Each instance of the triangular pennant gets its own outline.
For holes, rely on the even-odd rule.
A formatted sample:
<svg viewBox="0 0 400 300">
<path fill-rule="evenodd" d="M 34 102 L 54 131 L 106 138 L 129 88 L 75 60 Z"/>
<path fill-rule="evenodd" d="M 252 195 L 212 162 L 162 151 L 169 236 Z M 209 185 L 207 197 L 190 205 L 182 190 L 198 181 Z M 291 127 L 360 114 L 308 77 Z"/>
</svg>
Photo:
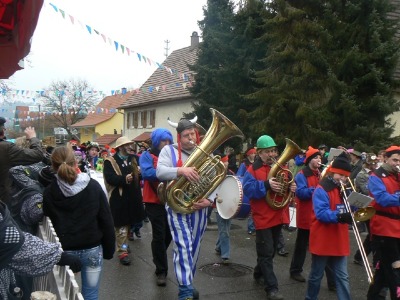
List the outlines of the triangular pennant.
<svg viewBox="0 0 400 300">
<path fill-rule="evenodd" d="M 91 27 L 88 25 L 86 25 L 86 27 L 89 33 L 91 34 Z"/>
<path fill-rule="evenodd" d="M 127 46 L 126 48 L 128 56 L 130 56 L 130 50 Z"/>
<path fill-rule="evenodd" d="M 120 45 L 122 52 L 123 53 L 124 53 L 125 47 L 122 45 Z"/>
<path fill-rule="evenodd" d="M 94 29 L 92 30 L 98 35 L 99 35 L 99 31 L 98 31 Z"/>
<path fill-rule="evenodd" d="M 118 44 L 119 46 L 118 42 L 114 41 L 114 46 L 115 44 L 116 51 L 118 51 Z"/>
<path fill-rule="evenodd" d="M 105 43 L 106 41 L 106 36 L 103 34 L 101 34 L 101 35 L 103 39 Z"/>
<path fill-rule="evenodd" d="M 63 10 L 59 9 L 59 10 L 65 20 L 65 12 Z"/>
<path fill-rule="evenodd" d="M 74 17 L 70 15 L 69 16 L 70 20 L 73 25 L 74 23 Z"/>
<path fill-rule="evenodd" d="M 141 61 L 141 54 L 137 53 L 137 58 L 138 56 L 139 61 Z"/>
<path fill-rule="evenodd" d="M 49 4 L 54 8 L 55 12 L 58 12 L 58 9 L 54 4 L 50 3 Z"/>
</svg>

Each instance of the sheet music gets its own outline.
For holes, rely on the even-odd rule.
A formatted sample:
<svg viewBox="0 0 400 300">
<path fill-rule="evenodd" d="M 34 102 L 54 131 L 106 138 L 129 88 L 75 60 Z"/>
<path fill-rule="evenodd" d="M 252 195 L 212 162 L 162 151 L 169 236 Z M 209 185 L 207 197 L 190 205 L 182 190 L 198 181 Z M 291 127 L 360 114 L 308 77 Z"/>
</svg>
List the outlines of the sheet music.
<svg viewBox="0 0 400 300">
<path fill-rule="evenodd" d="M 348 197 L 347 201 L 348 201 L 351 206 L 354 206 L 358 208 L 363 208 L 367 207 L 370 204 L 373 199 L 373 198 L 357 192 L 353 191 Z"/>
<path fill-rule="evenodd" d="M 328 159 L 328 164 L 335 158 L 341 154 L 344 150 L 336 148 L 330 148 Z"/>
</svg>

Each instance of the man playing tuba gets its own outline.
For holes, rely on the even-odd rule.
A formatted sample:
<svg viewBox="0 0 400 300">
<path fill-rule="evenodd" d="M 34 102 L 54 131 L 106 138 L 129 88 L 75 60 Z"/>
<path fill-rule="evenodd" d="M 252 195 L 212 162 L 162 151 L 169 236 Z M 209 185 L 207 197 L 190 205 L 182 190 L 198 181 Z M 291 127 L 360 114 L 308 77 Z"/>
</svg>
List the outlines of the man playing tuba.
<svg viewBox="0 0 400 300">
<path fill-rule="evenodd" d="M 208 199 L 201 199 L 192 204 L 191 210 L 194 211 L 186 214 L 181 212 L 177 212 L 173 209 L 167 203 L 166 207 L 168 219 L 174 245 L 173 259 L 175 272 L 179 287 L 178 299 L 198 299 L 199 295 L 192 285 L 200 248 L 200 242 L 205 231 L 207 223 L 207 215 L 208 207 L 212 205 L 213 201 Z M 182 176 L 191 182 L 199 182 L 201 178 L 195 167 L 187 166 L 182 166 L 199 143 L 199 134 L 196 128 L 196 122 L 197 118 L 191 120 L 187 119 L 181 119 L 178 124 L 169 122 L 173 127 L 176 124 L 178 144 L 164 146 L 159 155 L 156 174 L 158 179 L 162 181 L 167 181 L 174 180 Z"/>
<path fill-rule="evenodd" d="M 267 192 L 271 191 L 278 193 L 282 191 L 282 183 L 278 181 L 275 177 L 268 179 L 268 176 L 276 160 L 278 153 L 276 145 L 273 139 L 267 135 L 263 135 L 257 141 L 257 151 L 258 157 L 254 162 L 247 170 L 244 176 L 243 185 L 244 194 L 250 199 L 250 203 L 256 230 L 256 241 L 257 263 L 253 275 L 255 280 L 264 279 L 265 290 L 267 294 L 267 298 L 271 300 L 276 300 L 283 299 L 283 296 L 279 293 L 278 282 L 273 269 L 273 259 L 278 245 L 280 232 L 283 224 L 289 224 L 289 214 L 288 205 L 284 206 L 279 209 L 273 208 L 266 201 Z M 293 182 L 288 185 L 287 189 L 294 193 L 297 185 Z"/>
</svg>

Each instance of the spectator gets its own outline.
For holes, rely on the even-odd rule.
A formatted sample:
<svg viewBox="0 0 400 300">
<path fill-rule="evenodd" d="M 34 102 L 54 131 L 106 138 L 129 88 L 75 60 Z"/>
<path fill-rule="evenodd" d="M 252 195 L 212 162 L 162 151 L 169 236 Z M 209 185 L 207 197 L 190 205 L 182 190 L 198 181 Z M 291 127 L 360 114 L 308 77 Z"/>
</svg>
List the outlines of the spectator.
<svg viewBox="0 0 400 300">
<path fill-rule="evenodd" d="M 13 143 L 7 141 L 5 134 L 6 129 L 5 127 L 6 119 L 0 116 L 0 199 L 7 204 L 10 200 L 10 193 L 11 183 L 8 174 L 11 167 L 22 165 L 27 165 L 42 161 L 44 157 L 44 154 L 41 148 L 40 142 L 36 135 L 35 129 L 32 127 L 27 127 L 25 130 L 26 139 L 31 143 L 29 149 L 19 147 Z"/>
</svg>

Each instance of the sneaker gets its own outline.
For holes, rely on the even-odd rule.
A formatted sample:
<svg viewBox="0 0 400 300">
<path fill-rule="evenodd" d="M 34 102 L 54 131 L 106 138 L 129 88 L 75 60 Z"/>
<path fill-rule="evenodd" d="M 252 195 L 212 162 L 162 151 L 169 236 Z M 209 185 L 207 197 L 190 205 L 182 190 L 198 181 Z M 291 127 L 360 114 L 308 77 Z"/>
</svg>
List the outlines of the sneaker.
<svg viewBox="0 0 400 300">
<path fill-rule="evenodd" d="M 221 250 L 219 248 L 215 248 L 215 251 L 217 255 L 221 255 Z"/>
<path fill-rule="evenodd" d="M 248 234 L 254 236 L 256 235 L 256 232 L 252 230 L 250 230 L 249 229 Z"/>
<path fill-rule="evenodd" d="M 299 273 L 295 273 L 290 275 L 291 279 L 292 279 L 299 282 L 304 282 L 307 280 Z"/>
<path fill-rule="evenodd" d="M 140 239 L 142 237 L 140 232 L 141 231 L 137 230 L 133 233 L 135 233 L 136 237 Z"/>
<path fill-rule="evenodd" d="M 222 258 L 222 264 L 230 264 L 230 260 L 227 258 Z"/>
<path fill-rule="evenodd" d="M 278 250 L 278 255 L 285 257 L 287 257 L 289 253 L 285 248 L 282 248 Z"/>
<path fill-rule="evenodd" d="M 328 285 L 328 289 L 329 291 L 336 292 L 336 286 L 334 285 Z"/>
<path fill-rule="evenodd" d="M 272 300 L 283 300 L 284 298 L 279 292 L 278 290 L 274 290 L 267 292 L 267 299 Z"/>
<path fill-rule="evenodd" d="M 119 255 L 119 257 L 118 257 L 121 264 L 124 265 L 130 265 L 131 263 L 131 261 L 129 257 L 128 253 L 121 253 L 123 254 Z"/>
<path fill-rule="evenodd" d="M 162 273 L 157 275 L 157 281 L 156 279 L 157 286 L 166 286 L 166 274 Z"/>
</svg>

